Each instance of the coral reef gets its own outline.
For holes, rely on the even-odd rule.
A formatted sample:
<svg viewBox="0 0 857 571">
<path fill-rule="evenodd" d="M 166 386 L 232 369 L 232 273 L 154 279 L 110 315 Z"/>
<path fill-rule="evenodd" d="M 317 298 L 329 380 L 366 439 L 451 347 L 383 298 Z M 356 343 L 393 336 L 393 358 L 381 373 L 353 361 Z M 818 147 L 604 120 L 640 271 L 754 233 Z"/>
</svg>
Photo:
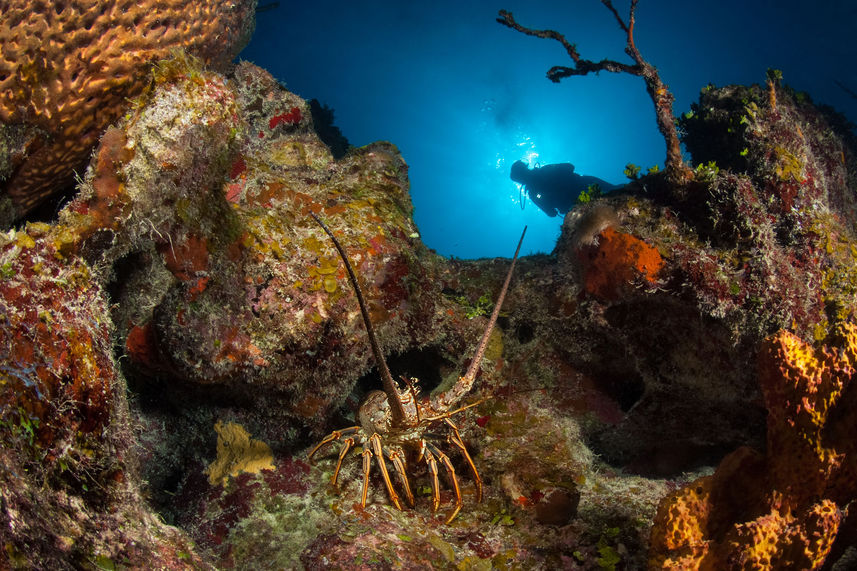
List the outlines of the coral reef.
<svg viewBox="0 0 857 571">
<path fill-rule="evenodd" d="M 509 261 L 487 261 L 470 267 L 479 291 L 468 308 L 471 287 L 461 284 L 462 274 L 419 244 L 407 191 L 406 167 L 392 144 L 380 143 L 354 150 L 337 163 L 314 133 L 304 102 L 281 88 L 268 74 L 249 64 L 240 64 L 230 79 L 202 70 L 194 59 L 184 56 L 157 65 L 150 87 L 133 104 L 133 111 L 105 133 L 76 199 L 63 210 L 56 224 L 41 227 L 42 241 L 61 258 L 77 262 L 110 296 L 110 336 L 122 356 L 122 370 L 134 395 L 129 418 L 111 419 L 107 427 L 125 432 L 128 457 L 139 458 L 141 471 L 124 473 L 131 490 L 145 481 L 151 504 L 167 522 L 182 525 L 200 546 L 189 556 L 227 567 L 267 556 L 288 566 L 330 560 L 338 551 L 356 561 L 388 556 L 393 546 L 376 543 L 373 530 L 381 528 L 426 548 L 399 554 L 441 566 L 462 559 L 477 565 L 483 559 L 556 566 L 569 557 L 591 562 L 601 557 L 640 557 L 658 493 L 632 498 L 624 478 L 598 472 L 575 421 L 554 410 L 551 400 L 537 392 L 515 394 L 503 372 L 508 339 L 493 335 L 479 381 L 485 397 L 506 392 L 508 399 L 490 398 L 468 412 L 461 433 L 485 469 L 487 498 L 463 516 L 460 530 L 445 529 L 425 501 L 426 470 L 414 473 L 417 511 L 395 515 L 379 495 L 363 511 L 353 506 L 359 463 L 345 462 L 340 499 L 330 511 L 328 460 L 311 469 L 302 460 L 309 434 L 320 434 L 336 422 L 337 408 L 370 386 L 372 358 L 354 309 L 355 301 L 334 253 L 308 215 L 309 210 L 325 217 L 355 261 L 384 352 L 392 355 L 392 369 L 421 377 L 424 390 L 445 386 L 462 373 L 486 321 L 473 307 L 496 292 Z M 245 471 L 241 459 L 218 454 L 212 426 L 231 427 L 247 427 L 236 437 L 257 452 L 246 432 L 271 446 L 272 459 Z M 282 526 L 299 531 L 291 542 L 271 542 L 284 534 Z M 360 536 L 368 543 L 350 548 L 340 538 Z M 165 554 L 183 538 L 176 530 L 174 540 L 163 538 Z M 142 502 L 134 501 L 143 522 L 152 517 Z M 232 474 L 214 478 L 212 464 Z M 513 294 L 520 300 L 530 296 L 527 286 Z M 299 521 L 322 525 L 323 534 Z M 464 495 L 473 494 L 469 479 L 463 486 Z M 440 504 L 450 505 L 447 489 Z"/>
<path fill-rule="evenodd" d="M 270 75 L 249 64 L 240 64 L 228 85 L 219 75 L 198 70 L 190 60 L 173 60 L 156 73 L 156 88 L 138 101 L 139 110 L 106 135 L 79 196 L 61 215 L 63 247 L 80 253 L 109 273 L 118 259 L 128 273 L 117 278 L 120 313 L 114 316 L 132 360 L 175 380 L 268 401 L 260 410 L 281 417 L 278 421 L 317 429 L 345 398 L 360 372 L 368 369 L 371 353 L 360 335 L 363 326 L 353 311 L 356 304 L 337 255 L 308 214 L 309 210 L 327 218 L 347 249 L 360 252 L 357 264 L 374 321 L 387 350 L 401 352 L 423 345 L 450 315 L 422 302 L 438 286 L 428 287 L 427 268 L 413 253 L 418 246 L 405 179 L 406 167 L 393 146 L 381 143 L 357 150 L 337 164 L 312 130 L 305 103 L 280 88 Z M 122 283 L 141 283 L 154 273 L 163 277 L 156 288 L 123 288 Z M 459 344 L 478 334 L 475 326 Z M 190 151 L 189 141 L 207 140 Z"/>
<path fill-rule="evenodd" d="M 635 479 L 625 480 L 614 475 L 594 475 L 592 458 L 580 440 L 581 434 L 571 418 L 560 421 L 545 409 L 548 399 L 534 395 L 521 395 L 482 404 L 461 426 L 464 439 L 477 445 L 480 452 L 474 458 L 492 479 L 482 503 L 466 502 L 466 508 L 450 525 L 443 525 L 443 513 L 431 514 L 428 475 L 424 470 L 414 474 L 416 509 L 399 511 L 387 502 L 383 485 L 372 486 L 366 508 L 360 508 L 361 461 L 345 461 L 339 491 L 328 486 L 335 462 L 321 460 L 310 466 L 301 459 L 280 459 L 274 469 L 257 475 L 242 474 L 222 486 L 210 486 L 201 471 L 193 473 L 174 501 L 182 506 L 180 524 L 191 533 L 200 549 L 219 566 L 272 566 L 284 568 L 441 568 L 458 567 L 561 568 L 571 565 L 597 568 L 599 559 L 617 557 L 628 561 L 630 552 L 639 552 L 648 530 L 645 520 L 630 523 L 630 531 L 618 532 L 623 513 L 644 513 L 653 508 L 653 500 L 667 490 L 664 484 Z M 643 488 L 650 497 L 637 506 L 624 505 L 633 493 L 640 502 Z M 450 506 L 453 494 L 447 489 L 442 496 L 442 506 Z M 473 485 L 463 481 L 462 493 L 472 499 Z"/>
<path fill-rule="evenodd" d="M 666 497 L 662 502 L 652 532 L 651 566 L 659 568 L 757 568 L 792 566 L 803 569 L 820 569 L 834 544 L 847 507 L 854 497 L 857 463 L 852 436 L 855 420 L 852 382 L 857 354 L 857 326 L 846 322 L 836 332 L 834 345 L 813 347 L 785 330 L 767 338 L 759 354 L 760 381 L 768 413 L 766 457 L 744 447 L 726 458 L 712 476 L 705 477 Z"/>
<path fill-rule="evenodd" d="M 179 48 L 203 59 L 206 64 L 222 70 L 246 44 L 253 30 L 255 1 L 228 3 L 205 1 L 142 2 L 127 0 L 106 4 L 84 0 L 36 2 L 7 1 L 1 6 L 4 17 L 0 27 L 0 121 L 4 126 L 0 133 L 0 179 L 4 200 L 10 201 L 13 209 L 3 222 L 22 215 L 72 182 L 73 170 L 83 167 L 104 129 L 124 114 L 128 99 L 139 94 L 146 85 L 149 66 Z M 17 137 L 5 130 L 17 128 Z"/>
<path fill-rule="evenodd" d="M 0 384 L 0 540 L 4 548 L 0 564 L 7 568 L 87 568 L 109 566 L 189 568 L 204 566 L 184 534 L 163 524 L 144 506 L 137 468 L 130 450 L 132 440 L 122 378 L 118 375 L 111 351 L 111 329 L 106 298 L 86 264 L 76 258 L 66 258 L 53 246 L 48 225 L 36 224 L 0 236 L 0 345 L 4 348 Z"/>
<path fill-rule="evenodd" d="M 395 376 L 417 377 L 425 393 L 446 391 L 467 369 L 510 260 L 444 260 L 422 244 L 412 216 L 406 165 L 393 143 L 374 143 L 335 157 L 317 133 L 310 106 L 249 62 L 238 64 L 227 76 L 210 70 L 197 58 L 179 53 L 155 66 L 125 113 L 104 132 L 75 197 L 52 223 L 31 224 L 0 238 L 0 336 L 7 350 L 0 378 L 2 566 L 36 567 L 399 568 L 621 568 L 782 564 L 813 568 L 844 555 L 856 524 L 846 509 L 855 494 L 853 369 L 855 356 L 854 298 L 857 263 L 854 153 L 834 116 L 772 80 L 767 86 L 708 88 L 680 126 L 697 165 L 684 179 L 653 173 L 569 212 L 554 254 L 522 257 L 457 425 L 484 483 L 480 504 L 472 478 L 459 477 L 465 508 L 447 525 L 453 492 L 443 483 L 438 513 L 433 513 L 430 470 L 408 458 L 416 507 L 397 511 L 375 473 L 362 506 L 363 468 L 357 454 L 344 456 L 337 489 L 329 485 L 339 456 L 327 448 L 310 463 L 306 455 L 325 432 L 354 424 L 359 400 L 380 384 L 352 289 L 336 252 L 310 214 L 320 216 L 341 242 L 356 270 L 381 347 Z M 20 142 L 32 133 L 3 126 L 3 135 Z M 456 474 L 468 474 L 466 459 L 450 455 Z"/>
<path fill-rule="evenodd" d="M 758 347 L 758 379 L 767 414 L 767 435 L 764 455 L 744 447 L 725 458 L 712 476 L 698 480 L 662 500 L 652 535 L 651 567 L 660 568 L 749 568 L 787 566 L 810 569 L 820 568 L 832 556 L 840 556 L 854 536 L 845 514 L 854 494 L 854 446 L 845 433 L 853 426 L 854 406 L 851 386 L 855 346 L 853 283 L 855 240 L 853 150 L 831 131 L 838 117 L 814 108 L 805 96 L 793 93 L 769 80 L 767 89 L 734 87 L 704 90 L 699 104 L 684 119 L 689 149 L 696 155 L 735 170 L 715 177 L 706 211 L 688 211 L 689 217 L 698 221 L 698 228 L 716 244 L 744 254 L 739 273 L 731 273 L 713 256 L 697 269 L 721 273 L 722 292 L 716 296 L 715 280 L 700 281 L 702 270 L 693 275 L 702 305 L 721 313 L 745 334 L 771 333 Z"/>
<path fill-rule="evenodd" d="M 853 303 L 855 256 L 852 249 L 857 202 L 853 190 L 854 153 L 846 133 L 832 129 L 843 121 L 830 112 L 814 107 L 805 95 L 795 94 L 770 82 L 767 88 L 731 86 L 720 90 L 705 88 L 698 103 L 683 119 L 689 149 L 705 163 L 716 161 L 721 173 L 706 185 L 710 193 L 705 203 L 680 205 L 703 239 L 715 246 L 704 258 L 681 260 L 697 291 L 701 305 L 713 314 L 724 315 L 734 328 L 762 338 L 785 327 L 805 340 L 823 340 L 831 325 L 853 317 Z"/>
</svg>

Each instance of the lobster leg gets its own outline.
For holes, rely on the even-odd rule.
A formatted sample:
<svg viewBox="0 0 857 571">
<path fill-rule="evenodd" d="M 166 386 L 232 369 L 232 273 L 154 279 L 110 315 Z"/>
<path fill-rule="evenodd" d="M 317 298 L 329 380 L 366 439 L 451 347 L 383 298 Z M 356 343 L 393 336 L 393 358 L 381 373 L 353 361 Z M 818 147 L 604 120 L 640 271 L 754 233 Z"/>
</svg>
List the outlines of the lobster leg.
<svg viewBox="0 0 857 571">
<path fill-rule="evenodd" d="M 436 512 L 439 506 L 440 501 L 439 492 L 438 470 L 437 463 L 431 451 L 427 447 L 425 440 L 423 440 L 421 447 L 421 454 L 424 458 L 432 480 L 432 511 Z"/>
<path fill-rule="evenodd" d="M 411 507 L 415 506 L 414 498 L 409 483 L 404 462 L 400 451 L 396 450 L 391 451 L 387 450 L 387 454 L 402 482 L 408 502 Z"/>
<path fill-rule="evenodd" d="M 344 458 L 348 452 L 355 443 L 354 438 L 349 437 L 345 439 L 344 438 L 342 446 L 340 450 L 339 456 L 335 470 L 331 482 L 333 486 L 336 486 L 338 477 L 341 467 Z"/>
<path fill-rule="evenodd" d="M 397 509 L 402 510 L 401 504 L 393 487 L 385 462 L 381 443 L 381 439 L 377 432 L 370 437 L 369 441 L 379 466 L 387 489 L 391 500 Z"/>
<path fill-rule="evenodd" d="M 447 440 L 458 449 L 464 457 L 469 466 L 473 476 L 476 489 L 476 503 L 481 502 L 482 496 L 482 480 L 470 455 L 460 436 L 457 426 L 447 417 L 445 421 L 450 427 L 452 431 Z"/>
<path fill-rule="evenodd" d="M 353 426 L 348 428 L 333 432 L 325 437 L 322 441 L 318 443 L 308 455 L 308 459 L 311 460 L 314 454 L 325 445 L 334 441 L 340 439 L 344 436 L 349 436 L 355 433 L 359 430 L 360 426 Z"/>
<path fill-rule="evenodd" d="M 371 461 L 372 453 L 368 447 L 365 444 L 362 452 L 363 460 L 363 480 L 362 493 L 361 506 L 365 508 L 367 498 L 369 481 L 369 477 L 371 465 Z"/>
<path fill-rule="evenodd" d="M 454 519 L 461 509 L 462 505 L 462 500 L 460 490 L 453 466 L 448 456 L 432 445 L 429 445 L 433 455 L 437 457 L 446 469 L 455 493 L 455 506 L 453 511 L 448 517 L 445 523 L 448 524 Z"/>
</svg>

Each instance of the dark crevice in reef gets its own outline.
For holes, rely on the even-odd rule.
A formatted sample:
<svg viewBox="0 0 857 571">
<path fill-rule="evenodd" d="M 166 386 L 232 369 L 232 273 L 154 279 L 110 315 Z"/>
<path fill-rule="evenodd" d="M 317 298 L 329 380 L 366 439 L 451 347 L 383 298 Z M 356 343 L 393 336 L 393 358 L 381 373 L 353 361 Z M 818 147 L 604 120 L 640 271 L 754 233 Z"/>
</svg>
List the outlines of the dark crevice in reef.
<svg viewBox="0 0 857 571">
<path fill-rule="evenodd" d="M 218 416 L 216 411 L 238 406 L 249 407 L 251 402 L 236 402 L 235 394 L 222 387 L 207 387 L 204 391 L 178 379 L 162 376 L 150 376 L 139 371 L 132 365 L 124 365 L 123 370 L 128 383 L 130 408 L 135 425 L 135 449 L 139 462 L 147 499 L 154 510 L 160 514 L 167 523 L 173 523 L 176 517 L 173 501 L 182 484 L 194 466 L 205 465 L 213 459 L 216 446 L 216 435 L 212 428 Z"/>
<path fill-rule="evenodd" d="M 387 363 L 393 377 L 401 386 L 405 385 L 403 378 L 408 379 L 415 378 L 419 381 L 417 387 L 421 394 L 427 394 L 440 385 L 444 378 L 453 372 L 456 367 L 455 363 L 448 359 L 439 347 L 424 347 L 426 348 L 413 349 L 387 357 Z M 371 371 L 358 380 L 352 395 L 356 395 L 360 400 L 369 390 L 382 390 L 382 383 L 376 366 Z"/>
<path fill-rule="evenodd" d="M 118 259 L 113 265 L 113 279 L 106 284 L 105 290 L 111 303 L 119 303 L 128 293 L 128 285 L 130 277 L 146 265 L 146 258 L 142 252 L 132 252 Z"/>
<path fill-rule="evenodd" d="M 526 322 L 522 322 L 517 325 L 515 329 L 515 335 L 519 344 L 524 345 L 535 339 L 535 329 L 533 324 Z"/>
<path fill-rule="evenodd" d="M 617 403 L 622 411 L 627 413 L 642 398 L 645 391 L 645 384 L 642 378 L 625 346 L 615 340 L 598 343 L 603 352 L 593 356 L 596 360 L 587 364 L 587 369 L 591 370 L 597 388 Z"/>
<path fill-rule="evenodd" d="M 717 465 L 724 456 L 742 444 L 764 449 L 765 413 L 761 406 L 746 405 L 740 410 L 734 409 L 734 402 L 760 403 L 761 396 L 755 382 L 755 369 L 739 363 L 755 363 L 755 350 L 748 344 L 732 342 L 726 329 L 716 321 L 706 318 L 679 303 L 656 303 L 640 300 L 609 307 L 603 316 L 616 336 L 599 339 L 598 361 L 586 363 L 586 369 L 597 381 L 598 388 L 617 403 L 625 415 L 619 424 L 603 426 L 589 434 L 589 445 L 605 462 L 631 473 L 654 477 L 669 477 L 707 465 Z"/>
<path fill-rule="evenodd" d="M 74 198 L 78 191 L 76 182 L 59 189 L 48 199 L 39 205 L 15 222 L 15 226 L 22 226 L 26 223 L 42 222 L 47 223 L 52 223 L 56 221 L 61 210 Z M 85 165 L 77 171 L 82 173 L 85 169 Z"/>
</svg>

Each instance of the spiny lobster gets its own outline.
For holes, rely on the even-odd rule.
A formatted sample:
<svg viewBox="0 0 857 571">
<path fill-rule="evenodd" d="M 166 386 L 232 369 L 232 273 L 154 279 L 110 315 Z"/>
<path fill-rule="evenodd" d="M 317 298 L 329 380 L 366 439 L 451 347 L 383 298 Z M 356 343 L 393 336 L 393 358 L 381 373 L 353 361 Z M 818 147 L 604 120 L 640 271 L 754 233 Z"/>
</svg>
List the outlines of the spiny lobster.
<svg viewBox="0 0 857 571">
<path fill-rule="evenodd" d="M 315 213 L 309 212 L 331 239 L 343 261 L 357 298 L 372 350 L 382 379 L 383 391 L 373 390 L 366 395 L 359 407 L 358 418 L 360 425 L 334 431 L 320 441 L 308 454 L 310 460 L 324 446 L 335 441 L 341 442 L 338 459 L 331 483 L 336 486 L 343 460 L 355 445 L 362 445 L 363 479 L 361 504 L 365 509 L 372 458 L 375 458 L 391 501 L 397 509 L 402 510 L 400 498 L 393 485 L 385 459 L 390 461 L 396 471 L 409 506 L 414 507 L 414 497 L 407 477 L 405 448 L 416 453 L 416 463 L 425 462 L 431 478 L 432 498 L 432 511 L 436 512 L 440 505 L 439 463 L 446 469 L 455 497 L 455 507 L 445 522 L 450 523 L 462 509 L 462 496 L 453 465 L 448 455 L 428 439 L 433 435 L 428 429 L 442 422 L 448 429 L 447 442 L 462 455 L 472 473 L 476 490 L 476 501 L 480 503 L 482 494 L 482 480 L 454 422 L 452 416 L 478 403 L 451 410 L 471 389 L 506 294 L 526 230 L 525 226 L 500 293 L 473 359 L 466 373 L 448 390 L 433 397 L 423 397 L 417 394 L 417 379 L 406 380 L 406 388 L 402 389 L 392 377 L 378 343 L 358 281 L 342 246 L 327 225 Z"/>
</svg>

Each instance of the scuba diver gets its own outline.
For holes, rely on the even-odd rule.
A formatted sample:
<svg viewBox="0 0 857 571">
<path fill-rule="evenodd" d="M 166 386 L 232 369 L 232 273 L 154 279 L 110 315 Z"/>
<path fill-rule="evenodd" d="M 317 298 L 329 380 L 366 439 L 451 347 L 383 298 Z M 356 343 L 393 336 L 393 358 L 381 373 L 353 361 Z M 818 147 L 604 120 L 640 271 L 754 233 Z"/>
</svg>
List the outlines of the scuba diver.
<svg viewBox="0 0 857 571">
<path fill-rule="evenodd" d="M 593 176 L 587 176 L 574 173 L 574 166 L 570 163 L 549 164 L 539 167 L 535 167 L 531 170 L 525 162 L 518 160 L 511 167 L 510 179 L 522 185 L 531 200 L 549 216 L 553 217 L 560 213 L 565 214 L 577 203 L 578 197 L 592 185 L 597 185 L 602 193 L 619 187 Z"/>
</svg>

